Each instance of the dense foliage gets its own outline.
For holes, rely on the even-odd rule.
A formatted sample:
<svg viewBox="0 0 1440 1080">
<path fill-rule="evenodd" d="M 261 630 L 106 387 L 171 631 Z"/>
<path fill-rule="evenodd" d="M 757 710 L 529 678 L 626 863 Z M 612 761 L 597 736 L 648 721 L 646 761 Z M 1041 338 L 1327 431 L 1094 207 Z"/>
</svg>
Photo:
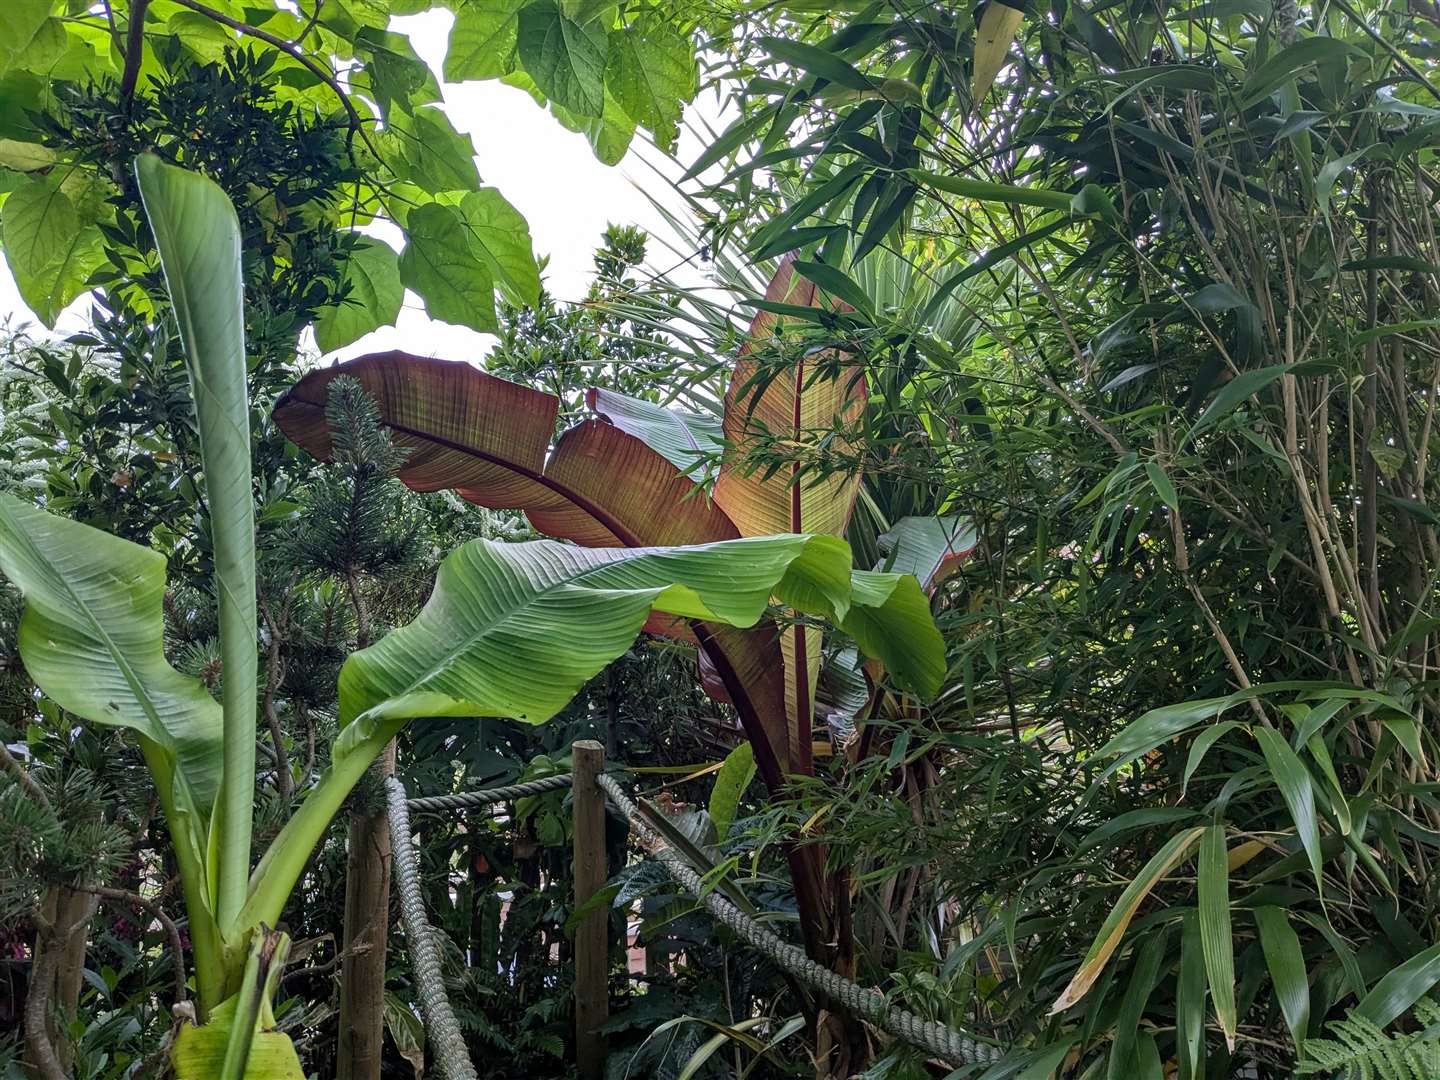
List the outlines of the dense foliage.
<svg viewBox="0 0 1440 1080">
<path fill-rule="evenodd" d="M 830 638 L 803 706 L 794 707 L 796 655 L 818 639 L 789 627 L 781 723 L 762 732 L 722 700 L 683 632 L 645 636 L 547 727 L 447 719 L 401 737 L 400 775 L 427 794 L 548 771 L 576 733 L 601 733 L 614 756 L 670 781 L 677 819 L 718 870 L 834 967 L 1006 1052 L 989 1077 L 1433 1076 L 1440 1022 L 1439 777 L 1435 681 L 1440 497 L 1429 461 L 1440 367 L 1436 19 L 1423 5 L 1054 3 L 1021 9 L 883 0 L 863 7 L 456 2 L 443 79 L 501 79 L 527 90 L 613 163 L 641 127 L 668 150 L 702 64 L 731 111 L 680 182 L 724 302 L 640 272 L 642 238 L 612 229 L 586 302 L 561 306 L 543 291 L 527 235 L 438 107 L 438 82 L 387 20 L 429 5 L 328 1 L 307 13 L 161 0 L 87 9 L 20 0 L 0 57 L 0 240 L 27 302 L 47 322 L 84 289 L 98 290 L 91 330 L 69 346 L 15 342 L 3 377 L 4 487 L 168 554 L 168 646 L 174 663 L 218 686 L 198 450 L 154 252 L 125 168 L 142 147 L 213 175 L 242 210 L 260 544 L 284 555 L 262 571 L 262 842 L 321 768 L 337 714 L 333 675 L 349 649 L 413 618 L 443 550 L 474 536 L 529 539 L 525 500 L 457 500 L 415 432 L 390 440 L 399 400 L 378 378 L 332 396 L 328 432 L 354 431 L 328 465 L 293 450 L 268 418 L 307 324 L 328 351 L 394 319 L 406 287 L 437 317 L 500 333 L 487 369 L 559 399 L 545 432 L 603 421 L 666 454 L 677 422 L 689 440 L 673 463 L 736 520 L 736 484 L 797 490 L 803 520 L 848 536 L 859 566 L 912 570 L 927 587 L 948 647 L 944 689 L 922 703 Z M 614 1074 L 944 1076 L 950 1071 L 833 1014 L 706 922 L 613 831 Z M 503 1076 L 568 1075 L 567 813 L 553 795 L 508 817 L 419 821 L 430 902 L 451 950 L 449 977 L 469 1041 Z M 13 939 L 27 949 L 94 885 L 169 907 L 164 832 L 130 752 L 110 733 L 66 725 L 7 662 L 5 740 L 24 761 L 0 802 Z M 92 933 L 75 1060 L 82 1075 L 134 1074 L 164 1040 L 174 959 L 162 922 L 148 922 L 138 945 L 117 910 L 112 930 Z M 330 970 L 343 917 L 344 842 L 337 833 L 319 850 L 285 916 L 312 959 L 287 975 L 282 1016 L 323 1075 L 333 1052 Z M 391 1067 L 419 1050 L 401 951 L 391 949 Z M 354 231 L 373 215 L 403 227 L 403 252 Z M 831 402 L 778 425 L 765 401 Z M 646 975 L 621 962 L 636 922 Z M 135 9 L 145 45 L 126 52 Z"/>
</svg>

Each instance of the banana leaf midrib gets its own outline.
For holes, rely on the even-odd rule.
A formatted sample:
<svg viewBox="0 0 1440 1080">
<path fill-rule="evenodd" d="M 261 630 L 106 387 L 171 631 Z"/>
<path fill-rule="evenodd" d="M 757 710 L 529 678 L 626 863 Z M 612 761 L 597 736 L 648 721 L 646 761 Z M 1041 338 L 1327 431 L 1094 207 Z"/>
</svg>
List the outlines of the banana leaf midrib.
<svg viewBox="0 0 1440 1080">
<path fill-rule="evenodd" d="M 117 669 L 121 673 L 142 710 L 155 726 L 156 730 L 173 740 L 173 736 L 162 720 L 124 653 L 120 650 L 104 627 L 91 613 L 88 605 L 76 591 L 67 577 L 54 573 L 54 578 L 93 630 L 95 636 L 103 642 Z M 27 530 L 22 529 L 17 534 L 26 548 L 45 570 L 53 570 L 53 563 L 34 543 Z M 0 497 L 13 506 L 28 509 L 27 505 L 8 493 Z M 177 751 L 173 743 L 166 748 L 173 754 Z M 138 549 L 146 556 L 154 555 L 147 549 Z"/>
<path fill-rule="evenodd" d="M 553 492 L 577 506 L 610 532 L 627 548 L 645 547 L 639 538 L 612 515 L 572 488 L 551 478 L 542 471 L 537 471 L 510 459 L 443 435 L 387 420 L 386 425 L 393 433 L 460 453 L 519 475 Z M 294 400 L 315 409 L 323 409 L 323 403 L 306 399 L 292 391 Z M 287 403 L 283 397 L 276 407 L 277 412 Z"/>
<path fill-rule="evenodd" d="M 659 547 L 615 548 L 603 549 L 577 547 L 576 550 L 603 553 L 614 553 L 618 556 L 601 565 L 589 568 L 576 575 L 551 582 L 515 597 L 514 602 L 500 609 L 482 625 L 464 636 L 459 643 L 446 650 L 441 658 L 429 670 L 387 696 L 389 700 L 422 690 L 425 684 L 438 675 L 507 621 L 543 597 L 585 581 L 590 576 L 642 558 L 668 553 L 673 549 Z M 787 561 L 775 583 L 779 583 L 808 544 L 807 539 Z M 385 702 L 380 701 L 359 712 L 349 723 L 354 723 Z M 657 596 L 681 582 L 656 586 Z M 743 538 L 739 540 L 717 541 L 717 545 L 744 543 Z M 488 546 L 494 542 L 481 540 L 476 543 Z M 530 541 L 537 544 L 555 543 L 551 541 Z M 746 630 L 756 623 L 736 627 Z M 634 586 L 628 591 L 638 591 L 642 587 Z M 526 583 L 533 586 L 534 582 L 527 578 Z M 525 546 L 510 544 L 505 547 Z M 691 622 L 703 621 L 691 618 Z"/>
</svg>

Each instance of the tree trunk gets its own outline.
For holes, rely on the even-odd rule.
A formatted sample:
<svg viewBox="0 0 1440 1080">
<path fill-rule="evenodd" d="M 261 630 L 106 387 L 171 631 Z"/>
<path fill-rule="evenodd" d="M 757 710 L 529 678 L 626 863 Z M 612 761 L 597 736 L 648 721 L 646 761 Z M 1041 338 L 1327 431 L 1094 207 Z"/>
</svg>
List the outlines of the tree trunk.
<svg viewBox="0 0 1440 1080">
<path fill-rule="evenodd" d="M 354 814 L 350 816 L 339 1015 L 337 1075 L 340 1080 L 380 1080 L 384 1029 L 384 987 L 389 919 L 390 881 L 392 851 L 388 817 L 383 808 L 372 814 Z M 379 777 L 394 775 L 395 747 L 393 740 L 377 761 L 372 772 Z"/>
<path fill-rule="evenodd" d="M 74 1049 L 66 1029 L 77 1014 L 88 935 L 89 924 L 98 904 L 98 897 L 60 884 L 48 888 L 35 919 L 36 933 L 24 1020 L 26 1061 L 41 1080 L 58 1080 L 69 1074 L 74 1058 Z"/>
</svg>

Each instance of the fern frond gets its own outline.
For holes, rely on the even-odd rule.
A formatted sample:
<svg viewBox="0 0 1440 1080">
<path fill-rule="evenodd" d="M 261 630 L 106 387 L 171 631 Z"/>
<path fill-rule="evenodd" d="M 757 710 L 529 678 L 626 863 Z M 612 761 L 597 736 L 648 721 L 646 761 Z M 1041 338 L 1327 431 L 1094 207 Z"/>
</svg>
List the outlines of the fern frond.
<svg viewBox="0 0 1440 1080">
<path fill-rule="evenodd" d="M 1440 1005 L 1428 998 L 1418 1001 L 1413 1014 L 1425 1027 L 1419 1031 L 1388 1034 L 1367 1018 L 1352 1013 L 1345 1018 L 1327 1024 L 1333 1039 L 1316 1038 L 1305 1042 L 1306 1061 L 1296 1064 L 1295 1075 L 1324 1075 L 1336 1080 L 1433 1080 L 1440 1075 Z"/>
</svg>

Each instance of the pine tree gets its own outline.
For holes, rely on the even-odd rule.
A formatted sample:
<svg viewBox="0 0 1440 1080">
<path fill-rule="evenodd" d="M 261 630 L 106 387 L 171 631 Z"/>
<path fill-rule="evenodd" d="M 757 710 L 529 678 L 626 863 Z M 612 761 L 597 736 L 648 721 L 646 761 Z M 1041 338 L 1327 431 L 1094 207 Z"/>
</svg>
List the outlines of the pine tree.
<svg viewBox="0 0 1440 1080">
<path fill-rule="evenodd" d="M 355 647 L 364 648 L 374 640 L 400 608 L 413 603 L 414 590 L 400 588 L 433 561 L 431 545 L 424 542 L 415 500 L 395 478 L 406 455 L 379 421 L 377 408 L 358 381 L 342 376 L 330 384 L 326 412 L 333 448 L 330 466 L 320 472 L 306 493 L 291 547 L 297 568 L 305 577 L 331 580 L 342 585 L 350 606 Z M 391 839 L 378 783 L 358 787 L 349 820 L 338 1042 L 338 1075 L 345 1080 L 378 1080 L 382 1053 L 387 932 L 389 921 Z M 374 777 L 394 774 L 395 750 L 393 742 L 376 764 Z"/>
</svg>

